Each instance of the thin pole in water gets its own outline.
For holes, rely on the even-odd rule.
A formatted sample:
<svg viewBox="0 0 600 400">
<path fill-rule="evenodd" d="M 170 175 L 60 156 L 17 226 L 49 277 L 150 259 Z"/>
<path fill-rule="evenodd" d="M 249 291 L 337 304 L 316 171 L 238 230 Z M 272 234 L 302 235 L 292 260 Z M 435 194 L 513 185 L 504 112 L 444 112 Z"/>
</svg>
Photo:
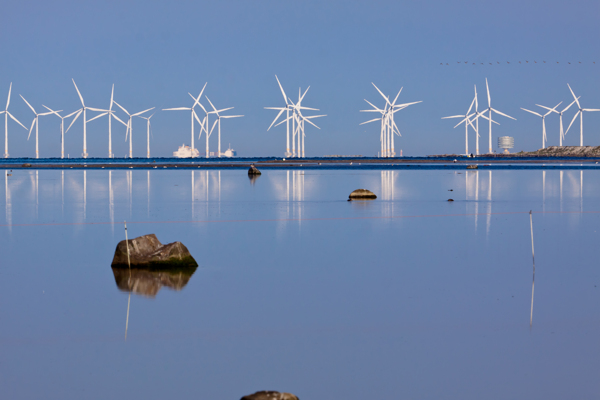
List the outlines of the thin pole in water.
<svg viewBox="0 0 600 400">
<path fill-rule="evenodd" d="M 128 284 L 131 284 L 131 276 L 130 259 L 130 255 L 128 242 L 128 238 L 126 222 L 125 220 L 124 223 L 126 240 L 127 254 L 128 260 L 129 276 L 129 280 Z M 128 323 L 129 314 L 130 306 L 131 290 L 129 293 L 128 301 L 127 314 L 126 321 L 125 340 L 127 339 Z"/>
<path fill-rule="evenodd" d="M 530 321 L 530 329 L 532 325 L 533 311 L 534 292 L 535 270 L 535 266 L 534 245 L 533 229 L 532 220 L 532 212 L 530 209 L 530 226 L 531 230 L 532 252 L 533 269 L 532 288 L 531 308 Z"/>
</svg>

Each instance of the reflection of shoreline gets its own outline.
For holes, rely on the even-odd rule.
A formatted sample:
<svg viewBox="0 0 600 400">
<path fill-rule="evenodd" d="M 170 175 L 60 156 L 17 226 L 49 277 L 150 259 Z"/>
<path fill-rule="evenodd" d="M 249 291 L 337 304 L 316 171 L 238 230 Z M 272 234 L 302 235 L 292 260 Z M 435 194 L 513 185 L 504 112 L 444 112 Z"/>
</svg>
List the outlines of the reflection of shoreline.
<svg viewBox="0 0 600 400">
<path fill-rule="evenodd" d="M 172 271 L 161 270 L 159 271 L 154 271 L 139 269 L 112 268 L 116 284 L 119 290 L 149 297 L 155 297 L 162 287 L 166 287 L 178 291 L 182 290 L 188 283 L 197 268 L 189 268 Z"/>
</svg>

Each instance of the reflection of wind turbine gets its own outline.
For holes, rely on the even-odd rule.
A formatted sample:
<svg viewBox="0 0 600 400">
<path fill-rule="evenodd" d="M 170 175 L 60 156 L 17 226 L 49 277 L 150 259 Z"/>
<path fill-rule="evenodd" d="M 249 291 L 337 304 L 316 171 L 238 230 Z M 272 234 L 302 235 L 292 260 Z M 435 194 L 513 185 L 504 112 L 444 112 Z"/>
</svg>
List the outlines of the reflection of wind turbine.
<svg viewBox="0 0 600 400">
<path fill-rule="evenodd" d="M 579 98 L 575 96 L 574 92 L 573 91 L 570 86 L 569 84 L 568 86 L 576 102 L 579 109 L 573 118 L 565 134 L 565 136 L 568 132 L 573 123 L 579 115 L 580 123 L 580 146 L 583 146 L 583 112 L 595 112 L 600 111 L 600 109 L 586 109 L 582 108 L 578 100 Z"/>
<path fill-rule="evenodd" d="M 42 106 L 49 110 L 51 114 L 54 114 L 60 118 L 61 118 L 61 158 L 64 158 L 64 132 L 65 134 L 64 125 L 64 119 L 72 116 L 78 112 L 78 110 L 66 116 L 61 116 L 61 115 L 57 113 L 63 110 L 57 111 L 55 111 L 44 105 Z"/>
<path fill-rule="evenodd" d="M 533 310 L 534 292 L 535 270 L 535 266 L 534 247 L 533 227 L 532 225 L 532 213 L 530 210 L 530 225 L 531 229 L 532 251 L 533 269 L 532 290 L 531 308 L 530 321 L 530 328 L 532 325 Z"/>
<path fill-rule="evenodd" d="M 154 113 L 148 117 L 139 116 L 140 118 L 148 120 L 147 121 L 147 158 L 150 158 L 150 140 L 151 128 L 151 124 L 150 120 L 155 113 Z"/>
<path fill-rule="evenodd" d="M 191 111 L 191 157 L 194 157 L 194 150 L 195 152 L 194 143 L 194 118 L 201 126 L 200 135 L 202 132 L 203 126 L 193 108 L 198 104 L 204 109 L 204 108 L 199 102 L 207 84 L 206 82 L 197 98 L 194 98 L 190 93 L 190 96 L 194 99 L 194 103 L 192 107 L 182 107 L 163 109 L 163 111 L 168 110 L 168 111 L 183 110 Z"/>
<path fill-rule="evenodd" d="M 223 116 L 218 113 L 233 109 L 233 107 L 225 108 L 226 109 L 217 110 L 210 100 L 206 97 L 208 101 L 213 109 L 211 113 L 215 113 L 218 119 L 214 122 L 212 127 L 208 136 L 211 134 L 217 123 L 218 123 L 218 154 L 217 152 L 218 157 L 221 157 L 221 119 L 235 118 L 239 117 L 243 117 L 243 115 L 233 115 Z"/>
<path fill-rule="evenodd" d="M 554 107 L 555 108 L 550 109 L 547 113 L 542 115 L 542 114 L 523 108 L 520 109 L 538 116 L 542 118 L 542 128 L 543 133 L 542 142 L 543 146 L 541 147 L 544 148 L 547 141 L 546 129 L 545 122 L 545 117 L 552 113 L 552 112 L 556 112 L 556 107 L 563 103 L 561 102 Z"/>
<path fill-rule="evenodd" d="M 20 122 L 11 114 L 8 111 L 8 107 L 10 103 L 10 99 L 12 87 L 12 81 L 9 88 L 9 90 L 8 97 L 5 110 L 4 111 L 0 111 L 0 114 L 5 114 L 5 147 L 4 158 L 8 158 L 9 157 L 8 148 L 8 132 L 7 128 L 8 116 L 20 125 L 25 129 L 27 128 Z"/>
<path fill-rule="evenodd" d="M 125 108 L 115 101 L 113 102 L 126 113 L 129 117 L 128 124 L 127 122 L 126 136 L 125 141 L 127 141 L 128 134 L 129 136 L 129 158 L 132 158 L 132 121 L 133 117 L 138 116 L 147 112 L 155 108 L 155 107 L 150 108 L 140 112 L 132 114 L 129 114 L 129 113 Z"/>
<path fill-rule="evenodd" d="M 32 123 L 27 140 L 29 140 L 34 124 L 36 127 L 36 133 L 35 137 L 36 141 L 36 158 L 39 158 L 39 144 L 38 140 L 39 126 L 39 116 L 43 116 L 53 114 L 53 112 L 37 113 L 34 108 L 30 105 L 22 95 L 20 95 L 20 96 L 33 112 L 35 115 L 34 119 L 33 119 Z M 63 110 L 58 110 L 61 111 Z"/>
<path fill-rule="evenodd" d="M 516 119 L 495 109 L 491 107 L 491 97 L 488 82 L 486 77 L 486 85 L 488 101 L 488 108 L 482 111 L 488 111 L 489 113 L 488 118 L 487 118 L 489 122 L 489 153 L 492 153 L 492 121 L 493 123 L 492 112 L 493 112 L 511 119 L 516 120 Z"/>
</svg>

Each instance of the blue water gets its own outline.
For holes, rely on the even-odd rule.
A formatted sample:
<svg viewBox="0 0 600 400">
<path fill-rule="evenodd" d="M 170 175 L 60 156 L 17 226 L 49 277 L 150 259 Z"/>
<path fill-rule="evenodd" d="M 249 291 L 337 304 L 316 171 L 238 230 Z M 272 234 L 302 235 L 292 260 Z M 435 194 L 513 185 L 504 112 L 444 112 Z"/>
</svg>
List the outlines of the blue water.
<svg viewBox="0 0 600 400">
<path fill-rule="evenodd" d="M 304 399 L 418 398 L 422 399 L 597 398 L 600 361 L 600 274 L 596 263 L 600 255 L 600 171 L 590 170 L 363 170 L 267 169 L 253 182 L 242 169 L 211 170 L 22 170 L 5 177 L 0 194 L 0 397 L 14 399 L 146 398 L 240 399 L 243 395 L 266 389 L 288 391 Z M 200 265 L 182 290 L 162 287 L 154 297 L 128 293 L 118 289 L 110 265 L 116 245 L 123 238 L 126 219 L 130 238 L 153 232 L 162 242 L 183 241 Z M 531 328 L 532 266 L 529 210 L 533 219 L 536 265 L 533 319 Z M 348 193 L 363 186 L 379 195 L 375 201 L 347 202 Z"/>
</svg>

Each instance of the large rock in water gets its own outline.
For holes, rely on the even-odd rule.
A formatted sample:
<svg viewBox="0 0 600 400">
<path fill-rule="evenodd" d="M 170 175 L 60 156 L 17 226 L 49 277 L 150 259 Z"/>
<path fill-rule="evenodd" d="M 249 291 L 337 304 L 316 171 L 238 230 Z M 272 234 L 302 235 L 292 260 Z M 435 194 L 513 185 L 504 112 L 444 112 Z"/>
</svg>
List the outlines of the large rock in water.
<svg viewBox="0 0 600 400">
<path fill-rule="evenodd" d="M 129 240 L 129 253 L 131 268 L 154 270 L 183 269 L 188 268 L 196 268 L 198 265 L 186 247 L 180 242 L 176 242 L 162 245 L 154 233 Z M 118 243 L 111 266 L 115 268 L 128 268 L 128 258 L 126 241 L 124 240 Z"/>
<path fill-rule="evenodd" d="M 260 391 L 253 394 L 242 397 L 241 400 L 299 400 L 298 396 L 288 393 L 282 393 L 275 391 Z"/>
<path fill-rule="evenodd" d="M 359 200 L 372 199 L 376 199 L 377 197 L 374 193 L 366 189 L 357 189 L 352 192 L 349 196 L 349 200 Z"/>
<path fill-rule="evenodd" d="M 261 172 L 253 165 L 251 165 L 248 171 L 248 175 L 261 175 Z"/>
</svg>

